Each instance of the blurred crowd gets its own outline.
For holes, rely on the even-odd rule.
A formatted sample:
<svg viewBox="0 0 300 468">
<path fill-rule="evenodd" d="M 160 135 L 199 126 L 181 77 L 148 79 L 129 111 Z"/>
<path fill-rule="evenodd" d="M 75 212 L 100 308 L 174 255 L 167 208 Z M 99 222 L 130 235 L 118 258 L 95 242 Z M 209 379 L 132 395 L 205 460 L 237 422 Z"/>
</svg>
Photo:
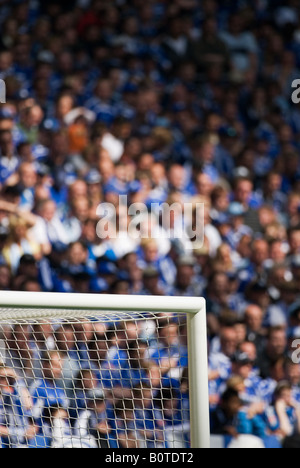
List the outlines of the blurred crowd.
<svg viewBox="0 0 300 468">
<path fill-rule="evenodd" d="M 122 315 L 117 314 L 113 321 L 111 316 L 78 320 L 46 320 L 34 323 L 19 323 L 3 326 L 4 346 L 0 348 L 0 401 L 0 448 L 188 448 L 190 436 L 187 347 L 186 326 L 180 317 L 175 318 L 172 314 L 161 314 L 155 317 L 149 315 L 147 320 L 122 320 Z"/>
<path fill-rule="evenodd" d="M 294 81 L 300 78 L 300 25 L 299 6 L 297 0 L 239 0 L 235 2 L 212 0 L 129 0 L 25 1 L 0 0 L 0 77 L 6 84 L 7 102 L 0 107 L 0 289 L 5 290 L 152 295 L 201 296 L 206 297 L 208 309 L 210 390 L 213 433 L 231 436 L 250 434 L 263 438 L 273 434 L 280 441 L 299 432 L 300 376 L 298 345 L 300 336 L 300 138 L 300 107 L 292 99 Z M 119 206 L 120 196 L 127 196 L 128 204 L 141 204 L 150 209 L 153 204 L 205 205 L 204 240 L 176 237 L 176 230 L 183 222 L 180 212 L 174 214 L 169 232 L 161 225 L 159 216 L 145 215 L 139 224 L 140 236 L 132 240 L 122 228 L 115 239 L 99 224 L 99 207 L 106 203 L 116 207 L 118 226 L 127 226 L 132 219 Z"/>
</svg>

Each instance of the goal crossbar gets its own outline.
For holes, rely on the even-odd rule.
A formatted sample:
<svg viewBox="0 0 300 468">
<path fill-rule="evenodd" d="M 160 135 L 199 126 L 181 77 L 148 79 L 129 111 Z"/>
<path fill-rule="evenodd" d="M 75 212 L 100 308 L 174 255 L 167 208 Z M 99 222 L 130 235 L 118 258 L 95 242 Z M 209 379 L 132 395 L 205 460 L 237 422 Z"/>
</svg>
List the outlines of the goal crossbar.
<svg viewBox="0 0 300 468">
<path fill-rule="evenodd" d="M 9 320 L 28 320 L 41 319 L 49 317 L 73 318 L 87 316 L 92 313 L 99 315 L 116 312 L 130 312 L 143 313 L 147 312 L 160 313 L 179 313 L 187 315 L 189 366 L 191 444 L 191 448 L 210 448 L 209 407 L 207 345 L 206 301 L 202 298 L 177 297 L 105 295 L 83 294 L 71 294 L 0 291 L 0 323 Z"/>
</svg>

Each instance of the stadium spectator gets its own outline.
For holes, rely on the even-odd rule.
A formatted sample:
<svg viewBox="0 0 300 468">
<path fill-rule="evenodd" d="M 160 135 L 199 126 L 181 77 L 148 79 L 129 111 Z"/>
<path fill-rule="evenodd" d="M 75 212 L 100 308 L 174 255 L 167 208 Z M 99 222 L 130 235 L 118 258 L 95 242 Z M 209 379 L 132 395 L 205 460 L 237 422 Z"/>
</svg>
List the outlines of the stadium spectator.
<svg viewBox="0 0 300 468">
<path fill-rule="evenodd" d="M 18 377 L 13 369 L 1 364 L 0 369 L 0 448 L 19 448 L 24 447 L 34 439 L 37 433 L 37 428 L 31 419 L 26 416 L 23 405 L 24 399 L 22 393 L 22 387 L 20 393 L 19 381 Z M 30 398 L 28 395 L 28 401 Z"/>
<path fill-rule="evenodd" d="M 47 445 L 51 443 L 51 432 L 48 419 L 47 421 L 47 413 L 52 406 L 58 405 L 66 409 L 68 408 L 69 404 L 64 387 L 60 387 L 58 383 L 62 376 L 63 364 L 63 358 L 61 352 L 54 350 L 44 352 L 41 362 L 42 364 L 42 377 L 34 381 L 30 388 L 30 391 L 33 402 L 33 408 L 32 413 L 35 423 L 38 427 L 38 434 L 43 441 L 43 443 Z"/>
<path fill-rule="evenodd" d="M 278 423 L 278 430 L 280 435 L 285 438 L 286 437 L 292 436 L 300 432 L 299 421 L 300 416 L 298 407 L 292 397 L 292 390 L 291 385 L 287 382 L 282 381 L 276 388 L 274 395 L 275 405 L 275 411 Z"/>
<path fill-rule="evenodd" d="M 88 406 L 88 410 L 82 410 L 80 413 L 75 427 L 77 436 L 84 439 L 84 438 L 95 440 L 99 448 L 116 448 L 116 439 L 115 428 L 111 427 L 114 422 L 114 420 L 110 413 L 113 414 L 113 410 L 105 400 L 103 391 L 100 389 L 89 390 L 87 396 Z"/>
</svg>

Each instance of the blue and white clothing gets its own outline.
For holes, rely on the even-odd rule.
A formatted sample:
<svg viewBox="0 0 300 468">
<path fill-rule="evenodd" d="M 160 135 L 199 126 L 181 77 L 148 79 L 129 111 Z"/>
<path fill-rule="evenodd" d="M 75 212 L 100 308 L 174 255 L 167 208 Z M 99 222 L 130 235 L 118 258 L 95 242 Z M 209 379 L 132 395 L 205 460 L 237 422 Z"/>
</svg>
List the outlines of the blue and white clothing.
<svg viewBox="0 0 300 468">
<path fill-rule="evenodd" d="M 116 386 L 122 385 L 127 388 L 131 387 L 130 379 L 128 377 L 128 373 L 130 370 L 130 365 L 128 353 L 126 350 L 122 350 L 115 346 L 111 348 L 108 352 L 106 361 L 101 365 L 100 374 L 100 380 L 105 388 L 112 388 Z"/>
<path fill-rule="evenodd" d="M 229 244 L 232 249 L 235 250 L 238 246 L 241 240 L 244 236 L 253 236 L 253 230 L 249 227 L 245 225 L 242 225 L 236 230 L 231 229 L 225 236 L 225 241 Z"/>
<path fill-rule="evenodd" d="M 16 156 L 11 157 L 13 158 L 8 158 L 4 156 L 0 156 L 0 184 L 4 184 L 18 169 L 20 162 L 18 157 Z"/>
<path fill-rule="evenodd" d="M 134 412 L 135 418 L 136 430 L 136 437 L 140 444 L 140 448 L 164 448 L 164 443 L 158 440 L 157 432 L 156 431 L 160 429 L 161 431 L 163 428 L 163 423 L 160 411 L 155 408 L 153 403 L 151 401 L 151 405 L 147 408 L 136 408 Z"/>
<path fill-rule="evenodd" d="M 181 381 L 182 374 L 185 368 L 188 367 L 188 351 L 187 347 L 179 344 L 168 347 L 165 347 L 164 343 L 159 343 L 158 346 L 152 347 L 154 348 L 149 348 L 148 352 L 146 353 L 149 360 L 160 366 L 164 360 L 177 359 L 177 366 L 170 369 L 167 375 L 167 377 L 177 381 Z"/>
<path fill-rule="evenodd" d="M 110 430 L 108 434 L 101 437 L 106 440 L 109 448 L 118 448 L 118 445 L 116 433 L 116 423 L 114 413 L 111 407 L 106 402 L 106 408 L 103 412 L 99 413 L 96 411 L 89 409 L 82 410 L 79 414 L 79 416 L 76 422 L 74 432 L 75 432 L 75 436 L 86 441 L 89 440 L 91 445 L 95 443 L 95 439 L 94 436 L 97 436 L 97 426 L 102 422 L 106 422 Z"/>
<path fill-rule="evenodd" d="M 244 391 L 240 396 L 243 402 L 250 405 L 254 403 L 262 402 L 263 400 L 263 381 L 254 371 L 244 382 L 245 386 L 245 390 Z"/>
<path fill-rule="evenodd" d="M 210 370 L 219 372 L 220 379 L 222 382 L 226 382 L 230 377 L 232 372 L 232 363 L 230 358 L 221 352 L 217 353 L 214 353 L 209 356 L 209 366 Z"/>
<path fill-rule="evenodd" d="M 25 434 L 28 427 L 28 420 L 22 406 L 21 398 L 16 387 L 12 393 L 4 392 L 0 394 L 0 426 L 8 428 L 8 437 L 0 437 L 0 448 L 16 448 L 26 444 Z"/>
<path fill-rule="evenodd" d="M 30 391 L 31 396 L 33 401 L 33 406 L 32 415 L 36 422 L 41 434 L 47 427 L 44 418 L 44 410 L 54 406 L 60 406 L 66 409 L 69 407 L 69 401 L 63 388 L 58 387 L 56 383 L 52 381 L 43 379 L 39 379 L 31 386 Z"/>
</svg>

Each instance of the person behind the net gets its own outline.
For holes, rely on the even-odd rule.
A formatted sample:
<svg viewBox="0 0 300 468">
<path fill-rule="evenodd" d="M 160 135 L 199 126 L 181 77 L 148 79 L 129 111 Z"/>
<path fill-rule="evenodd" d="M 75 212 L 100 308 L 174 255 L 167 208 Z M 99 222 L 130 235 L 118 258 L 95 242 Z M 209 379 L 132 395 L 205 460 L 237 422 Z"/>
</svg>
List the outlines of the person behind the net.
<svg viewBox="0 0 300 468">
<path fill-rule="evenodd" d="M 97 444 L 95 439 L 91 437 L 76 437 L 73 432 L 72 428 L 70 426 L 70 417 L 69 412 L 59 404 L 48 407 L 46 407 L 43 414 L 43 418 L 47 419 L 47 424 L 51 432 L 51 448 L 97 448 Z"/>
<path fill-rule="evenodd" d="M 145 359 L 159 366 L 161 370 L 161 373 L 165 380 L 168 379 L 173 382 L 172 385 L 174 385 L 174 381 L 177 381 L 177 386 L 180 387 L 180 380 L 184 369 L 187 365 L 187 359 L 188 355 L 187 346 L 182 341 L 183 337 L 180 336 L 180 329 L 178 324 L 173 317 L 163 317 L 162 315 L 158 328 L 158 340 L 156 344 L 151 346 L 145 356 Z"/>
<path fill-rule="evenodd" d="M 30 392 L 33 402 L 33 406 L 32 415 L 36 424 L 39 428 L 38 433 L 42 443 L 48 446 L 51 442 L 51 431 L 47 419 L 43 417 L 46 408 L 58 405 L 63 408 L 68 409 L 69 401 L 66 395 L 66 392 L 62 385 L 59 383 L 62 376 L 63 362 L 63 356 L 59 351 L 54 350 L 44 352 L 42 359 L 42 378 L 36 380 L 30 388 Z"/>
<path fill-rule="evenodd" d="M 37 429 L 32 419 L 28 416 L 28 412 L 22 404 L 22 396 L 19 391 L 17 383 L 18 377 L 14 370 L 4 364 L 0 363 L 0 448 L 18 448 L 27 447 L 25 446 L 36 437 Z"/>
<path fill-rule="evenodd" d="M 103 390 L 99 388 L 95 388 L 88 391 L 86 396 L 87 408 L 79 411 L 78 419 L 76 420 L 74 430 L 75 434 L 80 440 L 84 439 L 85 440 L 96 441 L 99 448 L 118 448 L 115 415 L 113 409 L 110 404 L 106 399 Z"/>
<path fill-rule="evenodd" d="M 120 399 L 132 397 L 132 383 L 131 379 L 133 378 L 131 360 L 131 355 L 134 349 L 137 349 L 138 337 L 138 328 L 135 322 L 131 321 L 129 322 L 121 322 L 112 334 L 112 346 L 110 346 L 106 354 L 105 360 L 101 364 L 101 380 L 103 385 L 107 392 L 111 391 L 111 398 L 113 402 L 117 401 Z"/>
<path fill-rule="evenodd" d="M 160 414 L 155 407 L 155 402 L 153 396 L 153 391 L 149 384 L 142 382 L 133 389 L 134 403 L 134 415 L 136 431 L 135 435 L 139 448 L 164 448 L 165 444 L 163 431 L 164 427 L 163 421 Z"/>
<path fill-rule="evenodd" d="M 139 448 L 138 441 L 136 435 L 136 429 L 134 401 L 130 399 L 119 400 L 114 409 L 115 413 L 116 432 L 119 448 L 125 448 L 132 449 Z"/>
</svg>

